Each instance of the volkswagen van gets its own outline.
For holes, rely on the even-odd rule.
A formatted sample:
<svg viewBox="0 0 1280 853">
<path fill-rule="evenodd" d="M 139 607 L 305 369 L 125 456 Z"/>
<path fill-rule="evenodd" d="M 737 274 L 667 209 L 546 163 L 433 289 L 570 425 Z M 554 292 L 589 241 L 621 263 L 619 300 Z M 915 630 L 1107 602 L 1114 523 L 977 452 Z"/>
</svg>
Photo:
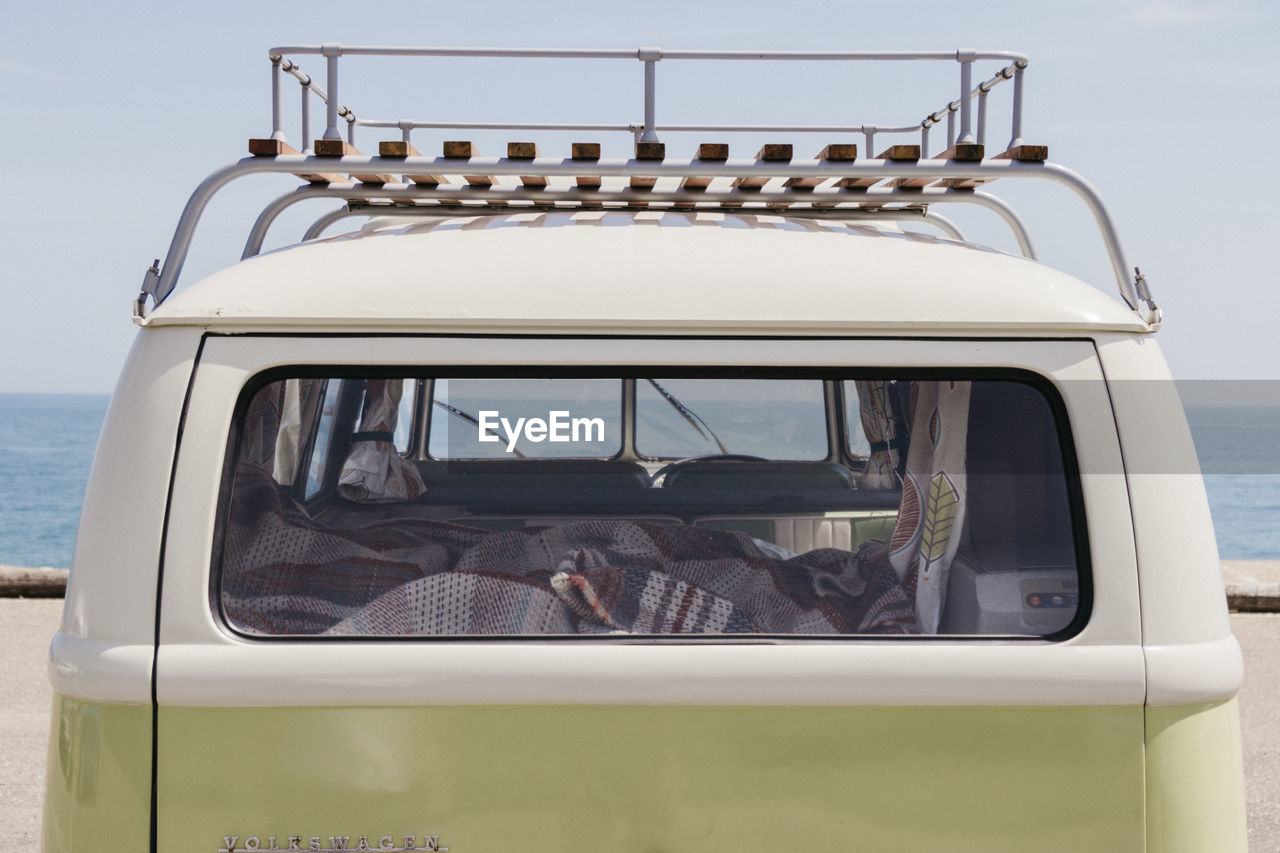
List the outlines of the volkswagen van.
<svg viewBox="0 0 1280 853">
<path fill-rule="evenodd" d="M 861 125 L 811 158 L 774 144 L 745 159 L 707 142 L 691 157 L 668 157 L 655 115 L 654 65 L 686 58 L 744 60 L 741 54 L 657 51 L 476 51 L 324 45 L 273 49 L 274 132 L 195 191 L 163 265 L 152 265 L 134 311 L 140 330 L 111 403 L 90 479 L 61 628 L 52 645 L 53 712 L 44 825 L 45 853 L 117 849 L 158 853 L 683 850 L 1222 851 L 1246 849 L 1237 695 L 1243 664 L 1230 631 L 1209 514 L 1187 427 L 1155 336 L 1160 313 L 1091 186 L 1021 139 L 1021 54 L 967 51 L 912 55 L 958 66 L 961 96 L 906 130 Z M 363 120 L 337 100 L 339 60 L 379 53 L 639 60 L 646 71 L 645 112 L 630 159 L 608 160 L 589 142 L 551 158 L 513 142 L 504 158 L 481 158 L 469 143 L 446 141 L 442 156 L 419 155 L 410 140 L 446 124 Z M 988 186 L 1029 177 L 1068 186 L 1095 216 L 1120 297 L 1037 262 L 1022 220 Z M 229 181 L 260 173 L 300 174 L 305 182 L 258 215 L 242 261 L 180 289 L 174 287 L 206 201 Z M 281 132 L 280 87 L 291 80 L 328 111 L 325 135 L 293 151 Z M 1010 223 L 1020 255 L 972 243 L 936 208 L 946 203 L 981 205 Z M 293 246 L 261 254 L 265 232 L 290 204 L 315 197 L 340 203 Z M 1013 89 L 1011 145 L 987 155 L 986 97 Z M 354 148 L 357 127 L 399 129 L 370 156 Z M 881 54 L 751 54 L 760 59 L 904 60 Z M 312 54 L 327 63 L 326 92 L 295 61 Z M 920 139 L 873 152 L 874 135 L 909 131 Z"/>
</svg>

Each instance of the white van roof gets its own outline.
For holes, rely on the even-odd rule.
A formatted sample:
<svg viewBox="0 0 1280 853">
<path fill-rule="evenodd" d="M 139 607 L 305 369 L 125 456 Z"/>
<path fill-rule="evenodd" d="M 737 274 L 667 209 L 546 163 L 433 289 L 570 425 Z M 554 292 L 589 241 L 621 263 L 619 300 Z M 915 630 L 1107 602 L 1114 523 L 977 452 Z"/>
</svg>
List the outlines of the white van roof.
<svg viewBox="0 0 1280 853">
<path fill-rule="evenodd" d="M 890 330 L 927 333 L 1151 331 L 1130 308 L 1081 281 L 1043 265 L 993 249 L 882 227 L 749 213 L 596 210 L 549 211 L 374 222 L 360 232 L 308 242 L 242 261 L 174 294 L 151 315 L 147 325 L 201 325 L 229 329 L 350 329 L 523 333 L 638 331 L 781 334 Z"/>
</svg>

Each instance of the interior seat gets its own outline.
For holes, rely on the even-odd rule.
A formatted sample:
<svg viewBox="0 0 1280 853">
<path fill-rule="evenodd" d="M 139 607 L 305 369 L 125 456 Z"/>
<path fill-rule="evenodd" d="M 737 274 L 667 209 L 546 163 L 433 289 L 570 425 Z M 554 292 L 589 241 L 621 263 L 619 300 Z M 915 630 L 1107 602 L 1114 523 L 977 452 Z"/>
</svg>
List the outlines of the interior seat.
<svg viewBox="0 0 1280 853">
<path fill-rule="evenodd" d="M 417 465 L 428 490 L 434 487 L 501 489 L 570 489 L 578 488 L 648 489 L 650 485 L 649 475 L 639 463 L 621 460 L 571 459 L 494 459 L 496 460 L 419 461 Z"/>
<path fill-rule="evenodd" d="M 663 480 L 663 487 L 670 489 L 704 489 L 753 490 L 784 489 L 837 489 L 846 490 L 854 488 L 853 473 L 837 463 L 718 459 L 713 458 L 687 460 L 671 468 Z"/>
</svg>

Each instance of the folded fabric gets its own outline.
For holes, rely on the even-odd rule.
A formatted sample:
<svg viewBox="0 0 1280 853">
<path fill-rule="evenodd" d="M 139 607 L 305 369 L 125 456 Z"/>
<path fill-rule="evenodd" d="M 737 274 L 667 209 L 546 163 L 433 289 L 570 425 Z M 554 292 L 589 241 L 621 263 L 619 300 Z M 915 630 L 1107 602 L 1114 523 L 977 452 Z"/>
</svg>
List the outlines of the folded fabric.
<svg viewBox="0 0 1280 853">
<path fill-rule="evenodd" d="M 565 571 L 551 576 L 551 586 L 564 602 L 580 617 L 597 621 L 606 626 L 627 633 L 662 634 L 746 633 L 755 630 L 750 617 L 731 602 L 712 594 L 702 588 L 654 570 L 605 567 L 572 573 Z M 570 566 L 575 562 L 572 555 L 565 563 Z"/>
</svg>

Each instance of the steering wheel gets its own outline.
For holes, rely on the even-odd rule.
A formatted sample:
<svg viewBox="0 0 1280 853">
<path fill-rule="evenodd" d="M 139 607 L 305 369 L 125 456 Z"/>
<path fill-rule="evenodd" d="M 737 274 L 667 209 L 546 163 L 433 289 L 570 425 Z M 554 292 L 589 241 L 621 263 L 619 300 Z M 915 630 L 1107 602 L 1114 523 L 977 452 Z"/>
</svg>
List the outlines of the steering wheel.
<svg viewBox="0 0 1280 853">
<path fill-rule="evenodd" d="M 768 460 L 762 457 L 744 454 L 726 453 L 687 457 L 673 461 L 663 466 L 654 473 L 651 478 L 651 484 L 656 487 L 664 484 L 666 476 L 671 472 L 695 462 L 710 461 L 726 461 L 763 462 Z"/>
</svg>

